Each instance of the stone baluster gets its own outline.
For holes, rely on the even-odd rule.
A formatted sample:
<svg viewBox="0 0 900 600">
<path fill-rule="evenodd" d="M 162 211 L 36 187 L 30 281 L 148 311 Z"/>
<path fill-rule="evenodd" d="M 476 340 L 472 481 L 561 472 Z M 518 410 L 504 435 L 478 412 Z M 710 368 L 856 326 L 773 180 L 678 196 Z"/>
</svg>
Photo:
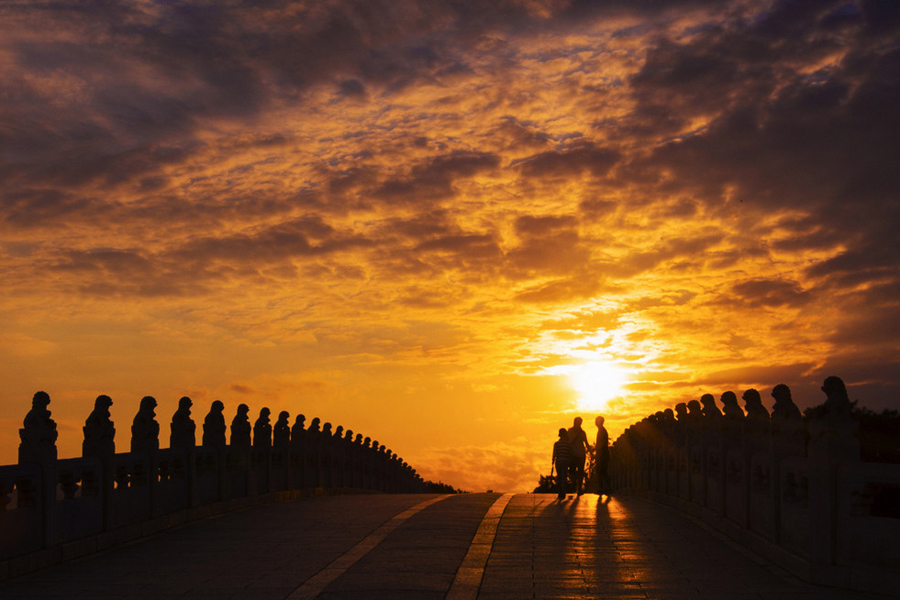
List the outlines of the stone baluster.
<svg viewBox="0 0 900 600">
<path fill-rule="evenodd" d="M 50 397 L 46 392 L 40 391 L 33 396 L 31 409 L 25 417 L 23 427 L 19 430 L 20 438 L 18 457 L 19 464 L 35 464 L 41 469 L 41 490 L 38 503 L 42 516 L 42 543 L 47 548 L 54 543 L 56 535 L 55 511 L 56 491 L 58 478 L 57 467 L 57 448 L 56 443 L 58 435 L 56 423 L 51 417 L 51 412 L 48 408 Z"/>
</svg>

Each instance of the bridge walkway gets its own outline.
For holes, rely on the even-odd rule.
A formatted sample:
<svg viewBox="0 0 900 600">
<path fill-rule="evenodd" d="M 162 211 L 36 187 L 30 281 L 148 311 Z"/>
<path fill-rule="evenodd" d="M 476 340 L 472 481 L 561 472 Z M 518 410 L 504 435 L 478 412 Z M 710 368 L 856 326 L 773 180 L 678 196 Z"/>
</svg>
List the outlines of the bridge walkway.
<svg viewBox="0 0 900 600">
<path fill-rule="evenodd" d="M 215 600 L 470 600 L 575 599 L 588 598 L 684 600 L 716 599 L 745 600 L 755 599 L 881 600 L 885 597 L 808 585 L 675 510 L 635 497 L 601 499 L 592 494 L 559 502 L 554 495 L 471 494 L 455 496 L 419 495 L 353 495 L 317 497 L 258 507 L 180 526 L 145 539 L 0 583 L 0 596 L 3 600 L 108 598 Z"/>
</svg>

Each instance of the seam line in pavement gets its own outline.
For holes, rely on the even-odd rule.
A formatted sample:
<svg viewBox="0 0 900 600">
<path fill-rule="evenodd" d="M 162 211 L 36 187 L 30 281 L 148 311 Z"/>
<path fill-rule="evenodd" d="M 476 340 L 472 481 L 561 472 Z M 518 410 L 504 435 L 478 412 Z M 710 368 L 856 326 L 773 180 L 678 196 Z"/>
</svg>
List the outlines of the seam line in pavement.
<svg viewBox="0 0 900 600">
<path fill-rule="evenodd" d="M 311 600 L 315 598 L 332 582 L 343 574 L 349 568 L 373 549 L 395 529 L 407 519 L 431 505 L 450 497 L 450 495 L 443 495 L 417 504 L 396 515 L 349 550 L 302 584 L 288 596 L 286 600 Z"/>
<path fill-rule="evenodd" d="M 490 554 L 502 514 L 514 494 L 509 493 L 503 495 L 494 502 L 485 515 L 464 558 L 445 600 L 475 600 L 478 593 L 487 561 Z"/>
</svg>

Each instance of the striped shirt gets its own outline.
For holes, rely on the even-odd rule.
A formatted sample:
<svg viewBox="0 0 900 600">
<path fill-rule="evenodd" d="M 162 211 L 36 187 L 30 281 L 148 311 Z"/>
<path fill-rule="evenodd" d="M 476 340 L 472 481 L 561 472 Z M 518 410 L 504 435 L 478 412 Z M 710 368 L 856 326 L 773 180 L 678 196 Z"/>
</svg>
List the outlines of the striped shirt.
<svg viewBox="0 0 900 600">
<path fill-rule="evenodd" d="M 556 464 L 563 463 L 567 464 L 571 462 L 571 446 L 567 439 L 560 439 L 553 445 L 553 459 Z"/>
</svg>

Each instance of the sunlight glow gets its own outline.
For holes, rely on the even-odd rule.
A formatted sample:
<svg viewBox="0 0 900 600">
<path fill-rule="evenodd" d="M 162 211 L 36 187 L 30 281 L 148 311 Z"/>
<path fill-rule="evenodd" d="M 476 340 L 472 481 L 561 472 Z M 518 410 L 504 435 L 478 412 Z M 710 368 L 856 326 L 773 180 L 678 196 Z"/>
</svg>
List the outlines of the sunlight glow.
<svg viewBox="0 0 900 600">
<path fill-rule="evenodd" d="M 570 376 L 573 388 L 580 394 L 577 401 L 579 410 L 592 411 L 605 410 L 608 401 L 624 393 L 623 387 L 626 382 L 626 372 L 613 363 L 593 361 L 579 366 Z"/>
</svg>

